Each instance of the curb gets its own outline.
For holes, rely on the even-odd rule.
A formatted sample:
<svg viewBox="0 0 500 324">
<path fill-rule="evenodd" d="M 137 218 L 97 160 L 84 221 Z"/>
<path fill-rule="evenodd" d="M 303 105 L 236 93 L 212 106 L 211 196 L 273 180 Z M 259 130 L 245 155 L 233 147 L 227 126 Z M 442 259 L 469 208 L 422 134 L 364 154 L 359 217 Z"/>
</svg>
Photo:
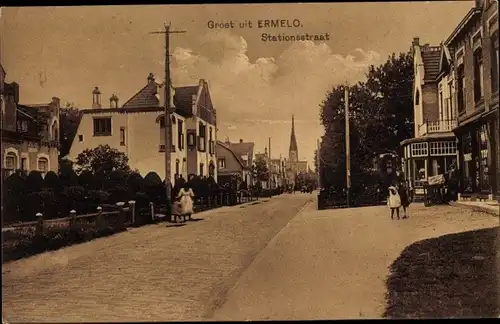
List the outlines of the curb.
<svg viewBox="0 0 500 324">
<path fill-rule="evenodd" d="M 447 203 L 451 206 L 458 207 L 463 207 L 471 209 L 471 210 L 483 212 L 497 217 L 500 216 L 500 208 L 499 206 L 499 210 L 495 211 L 491 208 L 480 206 L 471 205 L 463 203 L 457 202 L 451 202 Z"/>
</svg>

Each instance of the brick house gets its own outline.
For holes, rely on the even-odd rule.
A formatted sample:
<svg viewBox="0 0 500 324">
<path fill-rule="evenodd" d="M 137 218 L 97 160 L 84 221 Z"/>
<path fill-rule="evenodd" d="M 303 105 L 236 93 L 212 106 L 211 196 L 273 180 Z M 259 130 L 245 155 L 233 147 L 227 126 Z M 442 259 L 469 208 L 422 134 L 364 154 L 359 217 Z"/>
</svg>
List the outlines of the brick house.
<svg viewBox="0 0 500 324">
<path fill-rule="evenodd" d="M 458 126 L 453 130 L 458 139 L 459 162 L 461 178 L 460 190 L 463 196 L 472 195 L 490 196 L 494 195 L 499 196 L 500 182 L 499 114 L 498 107 L 498 89 L 499 67 L 498 44 L 498 2 L 490 0 L 477 0 L 475 6 L 469 11 L 446 41 L 445 44 L 453 54 L 453 62 L 456 78 L 456 96 L 458 115 Z"/>
<path fill-rule="evenodd" d="M 414 108 L 414 137 L 400 142 L 404 152 L 403 167 L 405 178 L 415 190 L 417 196 L 424 195 L 423 186 L 427 182 L 428 177 L 446 173 L 452 164 L 457 164 L 457 152 L 456 139 L 452 129 L 457 126 L 455 105 L 453 99 L 454 95 L 452 61 L 452 55 L 444 44 L 437 46 L 421 45 L 419 38 L 414 38 L 412 45 L 414 64 L 413 98 Z"/>
<path fill-rule="evenodd" d="M 477 0 L 475 5 L 465 16 L 445 42 L 438 46 L 420 45 L 418 38 L 414 39 L 413 45 L 415 66 L 414 71 L 414 99 L 415 137 L 402 142 L 405 154 L 405 177 L 416 187 L 415 194 L 421 193 L 421 186 L 429 176 L 446 172 L 450 164 L 455 162 L 460 172 L 460 192 L 462 197 L 475 196 L 492 199 L 494 195 L 499 196 L 500 186 L 500 152 L 498 98 L 499 58 L 498 53 L 498 1 Z"/>
<path fill-rule="evenodd" d="M 254 163 L 254 142 L 246 142 L 241 138 L 238 143 L 230 142 L 228 138 L 224 143 L 241 161 L 244 167 L 251 170 Z M 250 186 L 254 184 L 254 181 L 252 172 L 247 172 L 242 180 L 246 182 L 247 186 Z"/>
<path fill-rule="evenodd" d="M 216 148 L 217 161 L 218 177 L 217 182 L 222 185 L 229 183 L 231 176 L 236 176 L 240 177 L 243 182 L 246 182 L 248 188 L 250 183 L 247 181 L 251 181 L 252 167 L 244 160 L 240 154 L 231 149 L 232 144 L 228 141 L 225 142 L 217 141 Z"/>
<path fill-rule="evenodd" d="M 1 129 L 2 178 L 4 178 L 17 171 L 26 172 L 37 170 L 41 172 L 43 177 L 49 171 L 58 172 L 59 144 L 59 116 L 60 102 L 59 98 L 54 97 L 51 102 L 46 104 L 24 105 L 19 104 L 19 85 L 15 82 L 5 83 L 6 73 L 0 63 L 0 102 L 2 112 Z"/>
<path fill-rule="evenodd" d="M 114 94 L 110 98 L 110 108 L 102 107 L 100 90 L 96 87 L 93 92 L 93 108 L 83 110 L 81 120 L 67 158 L 74 161 L 79 153 L 86 149 L 92 149 L 104 143 L 126 154 L 129 159 L 129 166 L 133 169 L 137 169 L 142 176 L 152 171 L 156 172 L 161 178 L 165 179 L 165 161 L 164 157 L 165 145 L 164 118 L 164 84 L 156 82 L 152 73 L 150 73 L 145 86 L 119 108 L 118 99 Z M 171 106 L 174 110 L 172 117 L 172 135 L 171 170 L 170 179 L 175 179 L 176 175 L 181 175 L 186 179 L 192 174 L 204 176 L 212 175 L 216 180 L 217 176 L 215 144 L 216 138 L 216 113 L 211 101 L 208 85 L 205 80 L 200 80 L 198 85 L 172 88 Z"/>
</svg>

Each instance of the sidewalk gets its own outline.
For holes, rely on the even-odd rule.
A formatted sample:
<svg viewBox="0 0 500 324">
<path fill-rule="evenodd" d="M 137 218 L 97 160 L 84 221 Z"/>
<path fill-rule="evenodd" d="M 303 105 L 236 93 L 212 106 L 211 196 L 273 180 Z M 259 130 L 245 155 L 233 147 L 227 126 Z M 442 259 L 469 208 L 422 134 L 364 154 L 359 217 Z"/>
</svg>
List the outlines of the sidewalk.
<svg viewBox="0 0 500 324">
<path fill-rule="evenodd" d="M 490 213 L 490 214 L 500 216 L 500 205 L 495 201 L 489 202 L 479 201 L 475 201 L 459 200 L 461 201 L 450 202 L 451 207 L 452 206 L 457 206 L 469 208 Z"/>
<path fill-rule="evenodd" d="M 425 239 L 480 229 L 498 227 L 498 220 L 486 214 L 461 207 L 443 205 L 428 207 L 415 203 L 410 206 L 409 212 L 410 218 L 403 220 L 391 220 L 389 211 L 383 206 L 317 211 L 314 203 L 310 203 L 274 238 L 244 273 L 230 292 L 226 303 L 214 313 L 210 320 L 226 321 L 239 320 L 367 319 L 382 318 L 386 305 L 386 280 L 389 274 L 389 268 L 407 246 Z"/>
</svg>

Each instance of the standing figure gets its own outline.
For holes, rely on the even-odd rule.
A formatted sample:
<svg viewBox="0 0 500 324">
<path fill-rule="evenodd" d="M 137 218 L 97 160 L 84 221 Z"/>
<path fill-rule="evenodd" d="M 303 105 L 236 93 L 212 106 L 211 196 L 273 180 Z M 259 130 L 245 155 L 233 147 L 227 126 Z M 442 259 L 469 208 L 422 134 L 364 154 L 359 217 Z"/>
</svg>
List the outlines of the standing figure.
<svg viewBox="0 0 500 324">
<path fill-rule="evenodd" d="M 401 199 L 395 186 L 391 186 L 388 188 L 389 194 L 389 196 L 387 200 L 388 207 L 390 208 L 391 212 L 391 219 L 394 219 L 394 213 L 396 210 L 397 216 L 397 218 L 400 219 L 399 213 L 399 209 L 401 206 Z"/>
<path fill-rule="evenodd" d="M 401 203 L 402 208 L 403 206 L 403 219 L 408 218 L 407 211 L 408 206 L 409 208 L 410 203 L 410 199 L 408 189 L 405 183 L 406 182 L 400 182 L 400 183 L 397 189 L 398 189 L 398 193 L 400 197 Z"/>
<path fill-rule="evenodd" d="M 193 203 L 194 193 L 192 189 L 190 187 L 188 183 L 184 183 L 178 194 L 177 198 L 180 198 L 180 202 L 181 206 L 180 214 L 184 217 L 188 216 L 189 220 L 190 219 L 193 212 Z"/>
</svg>

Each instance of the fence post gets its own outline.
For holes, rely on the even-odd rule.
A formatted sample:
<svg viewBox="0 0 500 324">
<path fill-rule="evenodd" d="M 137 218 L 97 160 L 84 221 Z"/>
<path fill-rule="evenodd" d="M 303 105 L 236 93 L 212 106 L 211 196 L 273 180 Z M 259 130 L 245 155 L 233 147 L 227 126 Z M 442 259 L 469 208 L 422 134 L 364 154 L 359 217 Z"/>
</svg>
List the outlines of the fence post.
<svg viewBox="0 0 500 324">
<path fill-rule="evenodd" d="M 96 226 L 98 231 L 103 229 L 104 228 L 103 223 L 102 207 L 100 206 L 98 206 L 97 209 Z"/>
<path fill-rule="evenodd" d="M 69 222 L 70 226 L 70 230 L 74 230 L 75 229 L 76 217 L 76 212 L 75 210 L 71 210 L 70 212 L 70 216 L 68 217 L 70 217 Z"/>
<path fill-rule="evenodd" d="M 135 203 L 137 203 L 133 200 L 129 201 L 128 203 L 130 207 L 130 210 L 131 214 L 132 224 L 133 226 L 137 225 L 136 222 L 136 216 Z"/>
<path fill-rule="evenodd" d="M 151 218 L 152 221 L 155 221 L 156 217 L 155 216 L 154 210 L 154 206 L 153 202 L 150 202 L 149 205 L 150 206 Z"/>
<path fill-rule="evenodd" d="M 119 225 L 121 229 L 125 228 L 125 212 L 124 207 L 125 203 L 123 202 L 117 202 L 116 205 L 117 206 L 119 207 Z"/>
<path fill-rule="evenodd" d="M 36 222 L 37 220 L 36 228 L 36 232 L 37 236 L 39 236 L 43 235 L 44 227 L 44 223 L 43 214 L 41 213 L 37 213 L 36 216 Z"/>
</svg>

